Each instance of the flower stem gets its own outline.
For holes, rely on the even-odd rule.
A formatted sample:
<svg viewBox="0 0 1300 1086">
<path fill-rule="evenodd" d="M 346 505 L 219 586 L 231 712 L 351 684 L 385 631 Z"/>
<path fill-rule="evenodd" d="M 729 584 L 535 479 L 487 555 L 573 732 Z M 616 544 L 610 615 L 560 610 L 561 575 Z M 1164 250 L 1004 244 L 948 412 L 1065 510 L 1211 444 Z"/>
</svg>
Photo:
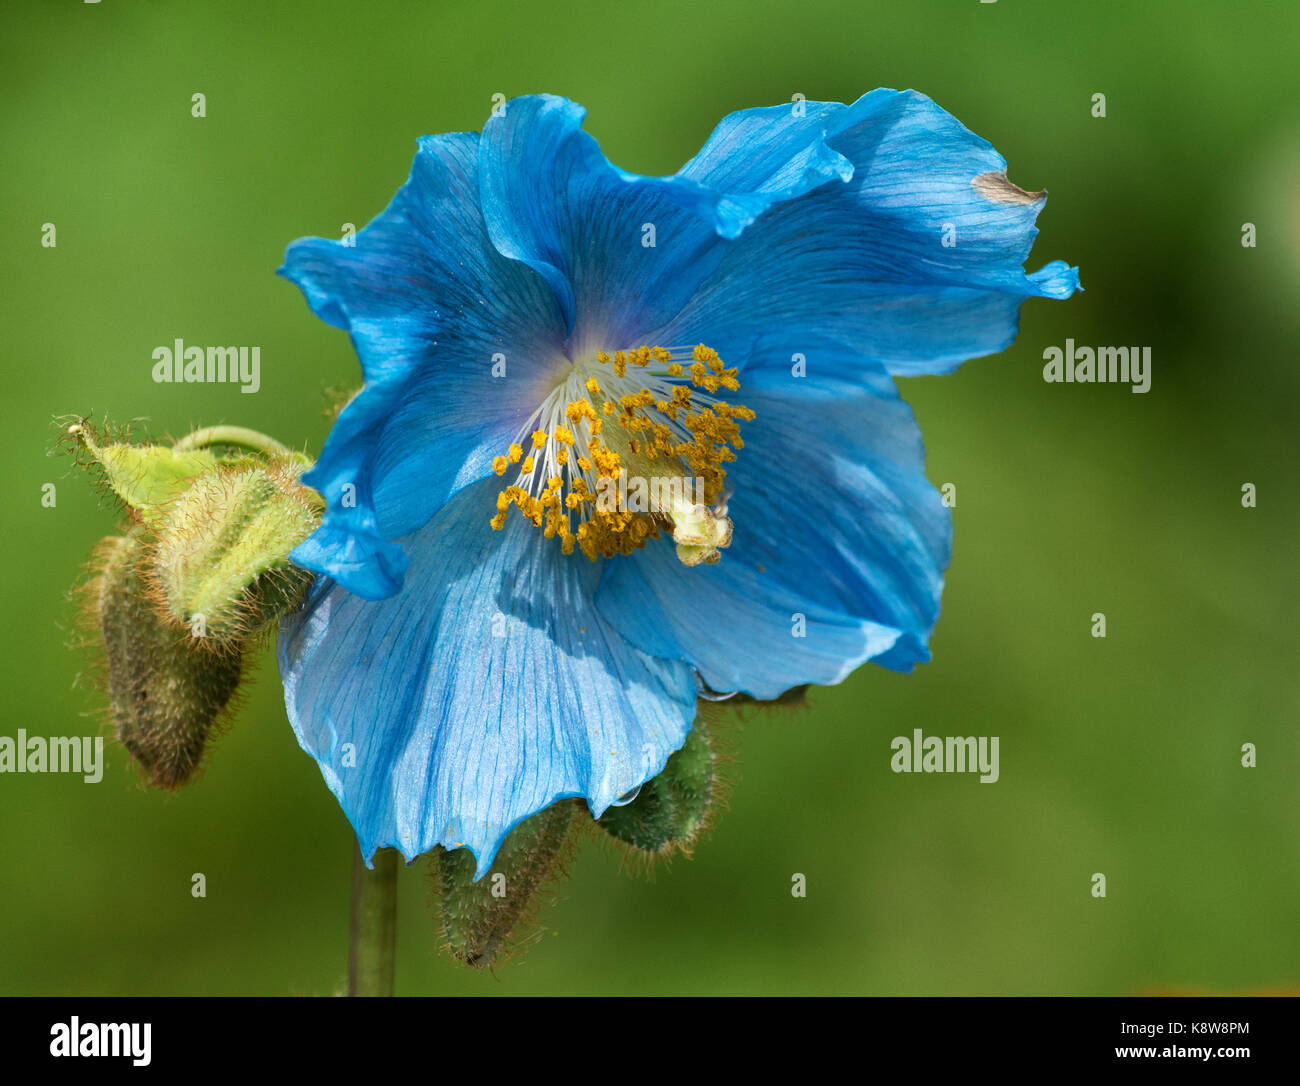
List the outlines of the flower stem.
<svg viewBox="0 0 1300 1086">
<path fill-rule="evenodd" d="M 198 429 L 176 442 L 173 448 L 177 451 L 185 451 L 215 445 L 228 445 L 251 449 L 270 455 L 281 456 L 289 456 L 293 455 L 290 449 L 266 435 L 248 428 L 225 425 L 220 425 Z"/>
<path fill-rule="evenodd" d="M 379 849 L 373 858 L 374 869 L 367 868 L 358 849 L 354 850 L 348 996 L 393 996 L 396 931 L 398 853 L 392 849 Z"/>
</svg>

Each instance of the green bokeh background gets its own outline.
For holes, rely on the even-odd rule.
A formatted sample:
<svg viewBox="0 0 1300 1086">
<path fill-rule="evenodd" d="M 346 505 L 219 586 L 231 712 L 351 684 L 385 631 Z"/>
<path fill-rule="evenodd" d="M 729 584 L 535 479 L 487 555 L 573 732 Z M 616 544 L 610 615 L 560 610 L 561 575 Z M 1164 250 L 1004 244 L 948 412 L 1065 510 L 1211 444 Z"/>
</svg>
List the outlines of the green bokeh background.
<svg viewBox="0 0 1300 1086">
<path fill-rule="evenodd" d="M 437 953 L 423 863 L 402 872 L 398 989 L 405 993 L 1124 993 L 1163 990 L 1238 992 L 1300 988 L 1296 581 L 1297 290 L 1300 286 L 1300 18 L 1294 4 L 939 2 L 490 3 L 86 4 L 7 3 L 0 36 L 5 406 L 0 458 L 6 560 L 0 645 L 5 734 L 95 734 L 99 700 L 75 651 L 70 584 L 115 515 L 64 458 L 48 458 L 57 414 L 143 420 L 152 434 L 181 434 L 193 423 L 240 422 L 318 451 L 328 429 L 321 390 L 357 377 L 348 337 L 311 317 L 297 290 L 273 274 L 288 240 L 369 221 L 405 178 L 420 133 L 481 128 L 494 93 L 564 93 L 589 107 L 588 128 L 622 167 L 668 173 L 690 156 L 725 112 L 791 98 L 850 100 L 877 85 L 920 88 L 996 145 L 1019 185 L 1052 190 L 1031 265 L 1062 257 L 1081 266 L 1086 292 L 1065 303 L 1029 302 L 1015 346 L 950 376 L 902 383 L 926 433 L 931 480 L 957 484 L 955 550 L 930 663 L 906 678 L 869 666 L 798 714 L 756 716 L 733 730 L 730 804 L 696 854 L 644 878 L 594 836 L 586 841 L 526 957 L 488 976 L 469 972 Z M 340 810 L 287 725 L 269 652 L 241 714 L 196 784 L 175 797 L 146 792 L 118 747 L 100 785 L 57 776 L 0 776 L 0 993 L 335 993 L 344 979 L 351 835 Z M 1001 736 L 1001 781 L 890 773 L 890 738 L 919 726 L 928 734 Z M 1153 391 L 1043 383 L 1041 352 L 1064 341 L 1153 347 Z M 178 336 L 193 344 L 261 344 L 263 387 L 154 385 L 149 352 Z M 40 247 L 41 223 L 57 224 L 58 248 Z M 1090 637 L 1092 612 L 1107 613 L 1108 637 Z M 1242 743 L 1258 745 L 1258 768 L 1240 767 Z M 1241 508 L 1242 483 L 1258 486 L 1258 508 Z M 207 898 L 190 897 L 191 873 L 207 875 Z M 190 117 L 192 93 L 207 94 L 207 118 Z M 808 898 L 791 898 L 792 873 L 807 875 Z M 1090 896 L 1091 873 L 1108 876 L 1106 899 Z M 1242 223 L 1257 224 L 1258 247 L 1241 246 Z M 1107 94 L 1107 117 L 1091 117 L 1092 93 Z M 43 483 L 57 484 L 57 507 L 40 505 Z"/>
</svg>

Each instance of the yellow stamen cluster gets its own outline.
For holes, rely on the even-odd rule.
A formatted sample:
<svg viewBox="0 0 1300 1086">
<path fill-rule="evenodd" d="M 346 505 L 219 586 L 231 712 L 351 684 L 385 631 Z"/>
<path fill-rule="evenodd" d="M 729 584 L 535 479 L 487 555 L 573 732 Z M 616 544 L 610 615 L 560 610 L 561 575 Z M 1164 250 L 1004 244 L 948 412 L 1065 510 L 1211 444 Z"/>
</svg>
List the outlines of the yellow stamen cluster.
<svg viewBox="0 0 1300 1086">
<path fill-rule="evenodd" d="M 655 381 L 660 394 L 633 378 L 636 390 L 618 395 L 606 391 L 594 375 L 582 383 L 591 398 L 575 398 L 564 407 L 564 423 L 531 433 L 533 453 L 523 460 L 518 481 L 531 483 L 537 457 L 549 451 L 554 463 L 567 471 L 549 478 L 539 494 L 517 481 L 498 494 L 492 528 L 503 529 L 511 505 L 544 531 L 545 538 L 559 537 L 565 555 L 579 547 L 589 559 L 628 554 L 660 535 L 661 528 L 673 529 L 673 517 L 663 510 L 648 513 L 606 508 L 608 502 L 598 502 L 603 488 L 617 488 L 621 475 L 630 471 L 642 477 L 695 477 L 703 482 L 703 504 L 712 506 L 723 494 L 726 466 L 743 446 L 738 422 L 754 419 L 752 410 L 717 399 L 717 391 L 739 389 L 736 369 L 727 369 L 715 351 L 701 344 L 694 349 L 688 369 L 660 346 L 597 354 L 596 363 L 611 368 L 615 379 L 608 388 L 628 387 L 627 368 L 659 365 L 673 382 Z M 512 443 L 507 455 L 494 458 L 493 469 L 500 476 L 524 457 L 522 447 Z"/>
</svg>

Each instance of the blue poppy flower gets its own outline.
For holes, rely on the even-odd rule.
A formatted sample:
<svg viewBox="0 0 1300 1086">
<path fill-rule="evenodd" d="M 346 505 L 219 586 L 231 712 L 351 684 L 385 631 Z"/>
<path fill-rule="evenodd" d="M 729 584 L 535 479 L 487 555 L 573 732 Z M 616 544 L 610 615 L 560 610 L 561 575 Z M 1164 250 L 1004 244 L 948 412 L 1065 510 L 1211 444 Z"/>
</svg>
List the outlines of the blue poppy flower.
<svg viewBox="0 0 1300 1086">
<path fill-rule="evenodd" d="M 291 244 L 281 273 L 300 287 L 317 316 L 351 334 L 366 385 L 341 414 L 308 481 L 328 502 L 322 525 L 291 557 L 318 576 L 304 608 L 285 622 L 278 648 L 289 718 L 355 827 L 364 856 L 393 845 L 409 859 L 438 845 L 473 849 L 481 878 L 511 827 L 562 797 L 584 797 L 595 816 L 658 773 L 692 728 L 699 693 L 739 691 L 767 700 L 800 683 L 836 684 L 868 659 L 901 672 L 926 659 L 950 551 L 951 519 L 925 476 L 922 437 L 893 377 L 943 373 L 1010 344 L 1025 297 L 1067 298 L 1078 286 L 1077 270 L 1056 261 L 1029 275 L 1023 269 L 1046 196 L 1013 186 L 995 149 L 921 94 L 880 89 L 849 105 L 811 102 L 741 111 L 725 118 L 697 155 L 672 177 L 639 177 L 612 166 L 582 127 L 583 109 L 557 96 L 514 99 L 482 131 L 421 138 L 409 181 L 352 245 L 311 237 Z M 662 499 L 646 511 L 629 479 Z"/>
</svg>

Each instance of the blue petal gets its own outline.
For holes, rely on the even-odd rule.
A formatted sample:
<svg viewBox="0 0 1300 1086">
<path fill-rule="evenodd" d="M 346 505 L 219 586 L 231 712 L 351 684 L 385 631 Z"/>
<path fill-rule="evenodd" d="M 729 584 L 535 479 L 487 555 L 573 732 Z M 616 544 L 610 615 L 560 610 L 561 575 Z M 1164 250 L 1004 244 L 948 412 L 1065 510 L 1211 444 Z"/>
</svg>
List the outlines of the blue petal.
<svg viewBox="0 0 1300 1086">
<path fill-rule="evenodd" d="M 765 700 L 801 683 L 835 684 L 869 658 L 900 671 L 929 658 L 927 641 L 935 623 L 951 544 L 951 518 L 924 474 L 924 451 L 915 419 L 884 370 L 841 349 L 840 365 L 857 373 L 853 384 L 812 383 L 775 368 L 756 372 L 737 395 L 758 417 L 742 427 L 746 444 L 728 471 L 734 538 L 717 565 L 688 568 L 677 561 L 671 541 L 663 540 L 609 565 L 598 598 L 599 609 L 642 649 L 691 662 L 713 690 L 740 690 Z"/>
<path fill-rule="evenodd" d="M 774 138 L 746 147 L 725 121 L 705 148 L 680 175 L 656 178 L 631 174 L 610 164 L 594 139 L 580 128 L 586 110 L 563 98 L 541 95 L 514 99 L 484 126 L 481 154 L 481 185 L 488 230 L 499 251 L 532 267 L 550 284 L 565 314 L 573 357 L 641 343 L 640 337 L 675 314 L 726 253 L 723 239 L 734 237 L 771 205 L 796 197 L 832 179 L 844 180 L 853 173 L 847 160 L 815 139 L 811 127 L 801 139 Z M 715 185 L 717 160 L 747 155 L 744 175 L 734 173 Z M 646 244 L 649 225 L 654 227 L 654 245 Z"/>
<path fill-rule="evenodd" d="M 409 180 L 385 210 L 357 235 L 355 248 L 321 238 L 299 240 L 289 247 L 281 274 L 298 284 L 319 317 L 350 332 L 361 362 L 366 388 L 341 414 L 314 469 L 303 478 L 326 497 L 328 508 L 320 531 L 291 555 L 296 563 L 327 575 L 369 599 L 388 597 L 400 587 L 405 562 L 392 540 L 418 529 L 460 488 L 485 475 L 554 382 L 556 370 L 564 366 L 562 317 L 550 291 L 526 268 L 501 256 L 488 240 L 479 208 L 477 135 L 457 134 L 421 139 Z M 493 376 L 494 359 L 504 358 L 505 378 Z"/>
<path fill-rule="evenodd" d="M 630 337 L 667 319 L 683 305 L 697 283 L 716 265 L 715 236 L 697 212 L 711 195 L 693 182 L 635 177 L 614 167 L 603 156 L 595 140 L 580 128 L 586 110 L 563 98 L 540 94 L 509 101 L 503 115 L 490 118 L 483 130 L 479 177 L 488 232 L 498 251 L 533 268 L 552 287 L 564 314 L 574 355 L 630 345 Z M 655 228 L 655 245 L 645 245 L 647 223 Z"/>
<path fill-rule="evenodd" d="M 675 318 L 645 338 L 671 344 L 706 341 L 732 365 L 743 365 L 756 336 L 778 330 L 794 344 L 830 332 L 897 375 L 950 372 L 968 358 L 1000 351 L 1014 339 L 1019 305 L 1029 296 L 1068 297 L 1078 286 L 1077 270 L 1057 261 L 1028 276 L 1023 270 L 1047 194 L 1025 192 L 1007 181 L 1003 157 L 930 100 L 914 92 L 876 90 L 848 107 L 807 102 L 808 114 L 824 126 L 825 147 L 853 164 L 851 180 L 829 183 L 771 209 L 729 246 L 723 261 Z M 706 168 L 690 164 L 685 172 L 721 187 L 752 180 L 743 149 L 779 126 L 779 116 L 769 111 L 751 111 L 730 123 L 730 158 L 715 154 Z M 791 122 L 792 129 L 806 139 L 810 122 Z"/>
<path fill-rule="evenodd" d="M 854 164 L 828 144 L 827 134 L 851 108 L 839 103 L 804 103 L 795 104 L 747 109 L 727 115 L 717 126 L 702 149 L 678 171 L 677 177 L 692 180 L 720 194 L 717 202 L 715 225 L 720 236 L 733 240 L 773 205 L 798 197 L 832 180 L 847 182 L 854 176 Z"/>
<path fill-rule="evenodd" d="M 289 716 L 302 747 L 314 756 L 357 833 L 363 856 L 384 845 L 398 848 L 408 860 L 438 845 L 474 851 L 478 878 L 487 872 L 504 837 L 515 824 L 563 797 L 584 796 L 597 818 L 612 801 L 659 773 L 670 753 L 682 745 L 694 719 L 696 683 L 690 668 L 680 661 L 658 660 L 633 648 L 596 611 L 592 601 L 600 567 L 579 556 L 562 556 L 558 544 L 514 515 L 501 533 L 488 527 L 498 482 L 488 479 L 462 490 L 424 529 L 402 541 L 411 560 L 404 592 L 392 599 L 370 604 L 321 578 L 303 611 L 287 619 L 280 634 L 279 658 Z"/>
</svg>

